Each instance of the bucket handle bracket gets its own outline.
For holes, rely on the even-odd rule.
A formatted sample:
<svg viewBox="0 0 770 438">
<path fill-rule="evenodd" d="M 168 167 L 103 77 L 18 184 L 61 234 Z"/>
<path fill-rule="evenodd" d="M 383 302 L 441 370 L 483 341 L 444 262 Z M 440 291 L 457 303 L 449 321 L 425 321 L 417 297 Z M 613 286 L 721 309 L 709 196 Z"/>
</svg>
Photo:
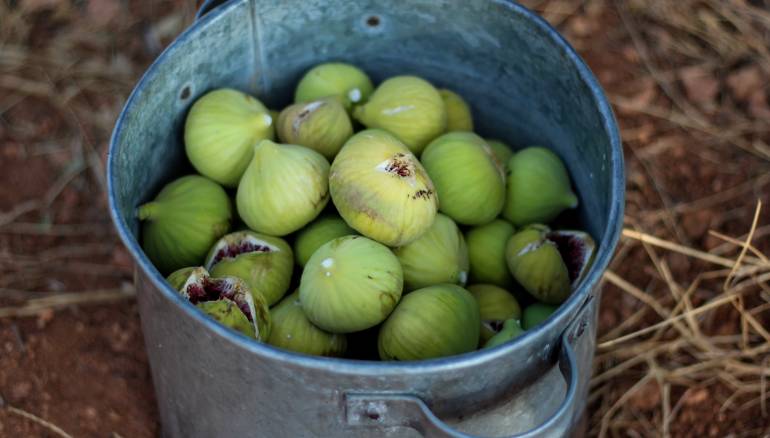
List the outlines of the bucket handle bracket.
<svg viewBox="0 0 770 438">
<path fill-rule="evenodd" d="M 346 421 L 349 426 L 385 428 L 401 426 L 413 428 L 427 438 L 481 438 L 460 432 L 437 417 L 421 398 L 408 394 L 385 394 L 347 393 L 346 398 Z M 558 361 L 559 369 L 567 384 L 566 396 L 554 414 L 540 426 L 523 433 L 510 436 L 510 438 L 528 438 L 560 436 L 566 435 L 571 426 L 572 416 L 577 400 L 578 368 L 574 351 L 566 333 L 561 339 Z"/>
</svg>

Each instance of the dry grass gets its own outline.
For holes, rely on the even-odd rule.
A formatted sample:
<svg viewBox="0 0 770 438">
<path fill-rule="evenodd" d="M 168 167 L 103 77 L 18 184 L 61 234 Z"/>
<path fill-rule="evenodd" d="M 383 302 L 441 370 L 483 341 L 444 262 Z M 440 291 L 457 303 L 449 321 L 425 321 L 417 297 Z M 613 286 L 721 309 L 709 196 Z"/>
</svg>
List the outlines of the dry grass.
<svg viewBox="0 0 770 438">
<path fill-rule="evenodd" d="M 623 238 L 633 240 L 644 246 L 649 255 L 649 261 L 666 284 L 668 294 L 660 297 L 648 293 L 629 283 L 610 270 L 605 277 L 607 281 L 643 304 L 626 323 L 603 335 L 598 341 L 596 363 L 600 371 L 592 380 L 591 398 L 603 403 L 594 413 L 592 434 L 600 436 L 621 435 L 633 421 L 636 406 L 627 403 L 651 381 L 657 384 L 660 411 L 657 424 L 648 423 L 652 435 L 670 436 L 670 425 L 691 394 L 717 384 L 730 388 L 732 394 L 721 402 L 720 412 L 740 411 L 759 406 L 763 417 L 767 415 L 767 378 L 770 374 L 770 335 L 765 323 L 770 304 L 770 260 L 752 245 L 762 203 L 757 206 L 750 231 L 743 241 L 713 233 L 740 251 L 734 259 L 717 256 L 631 230 L 625 230 Z M 656 252 L 656 248 L 673 251 L 714 264 L 714 270 L 706 270 L 691 279 L 690 285 L 682 286 L 672 278 L 667 264 Z M 741 320 L 730 333 L 711 333 L 715 314 L 720 308 L 732 306 Z M 765 426 L 758 429 L 741 431 L 746 436 L 759 436 L 770 432 Z M 712 297 L 694 305 L 693 295 L 704 290 Z M 659 322 L 641 324 L 641 315 L 653 312 Z M 637 382 L 628 388 L 618 388 L 617 382 L 630 376 Z M 681 395 L 672 406 L 671 392 L 674 387 Z M 710 290 L 708 285 L 721 285 L 720 289 Z"/>
<path fill-rule="evenodd" d="M 770 188 L 770 135 L 766 82 L 770 74 L 770 7 L 766 2 L 743 0 L 530 0 L 524 2 L 560 28 L 580 51 L 598 62 L 597 71 L 621 120 L 629 168 L 627 226 L 606 281 L 602 317 L 614 317 L 601 328 L 590 395 L 592 436 L 727 436 L 761 436 L 770 434 L 767 402 L 770 355 L 770 225 L 766 223 Z M 138 75 L 163 46 L 190 22 L 196 5 L 191 1 L 138 2 L 142 6 L 129 8 L 124 1 L 54 2 L 55 6 L 41 9 L 45 1 L 0 2 L 0 153 L 9 144 L 30 160 L 51 162 L 38 170 L 52 173 L 43 190 L 22 199 L 0 192 L 0 316 L 5 322 L 78 306 L 130 299 L 133 291 L 124 285 L 132 268 L 114 255 L 121 252 L 106 215 L 104 167 L 107 140 L 116 115 Z M 688 196 L 678 188 L 676 160 L 712 163 L 735 175 L 731 184 Z M 709 211 L 709 236 L 697 237 L 687 230 L 686 218 Z M 47 427 L 54 434 L 68 436 L 63 430 L 23 410 L 7 405 L 3 408 Z M 122 5 L 117 11 L 95 13 L 84 10 L 83 4 Z M 707 183 L 709 178 L 695 175 L 689 183 Z M 63 212 L 80 209 L 81 213 L 64 220 Z M 688 158 L 671 158 L 683 147 Z"/>
<path fill-rule="evenodd" d="M 640 92 L 628 95 L 623 86 L 608 87 L 612 102 L 621 113 L 621 122 L 642 127 L 624 132 L 631 176 L 627 225 L 615 260 L 606 275 L 605 307 L 623 305 L 622 317 L 600 333 L 591 388 L 590 436 L 766 436 L 770 435 L 767 386 L 770 358 L 770 268 L 767 254 L 769 226 L 762 223 L 762 200 L 768 202 L 770 166 L 768 141 L 766 77 L 770 77 L 770 8 L 755 2 L 713 0 L 659 1 L 618 1 L 608 2 L 582 2 L 582 7 L 603 3 L 615 18 L 642 70 L 632 80 L 645 85 Z M 697 198 L 680 198 L 667 173 L 678 168 L 670 163 L 672 149 L 683 145 L 689 154 L 728 165 L 740 161 L 752 163 L 751 168 L 735 168 L 736 173 L 745 172 L 740 183 Z M 682 225 L 687 217 L 705 211 L 716 212 L 710 222 L 743 229 L 746 234 L 735 239 L 712 229 L 697 247 Z M 763 81 L 754 89 L 740 89 L 752 78 L 736 75 L 740 71 L 758 72 Z M 653 124 L 655 135 L 645 135 L 641 120 Z M 551 10 L 570 10 L 552 5 L 576 2 L 549 2 Z M 697 77 L 688 87 L 688 73 Z M 752 215 L 748 203 L 757 205 Z M 719 88 L 708 95 L 709 86 Z"/>
</svg>

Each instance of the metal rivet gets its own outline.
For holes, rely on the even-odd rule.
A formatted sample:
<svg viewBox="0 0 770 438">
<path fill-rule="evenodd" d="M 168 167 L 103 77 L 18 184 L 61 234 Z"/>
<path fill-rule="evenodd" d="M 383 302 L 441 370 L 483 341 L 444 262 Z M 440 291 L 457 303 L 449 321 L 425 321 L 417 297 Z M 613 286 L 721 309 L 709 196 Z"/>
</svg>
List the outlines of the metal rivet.
<svg viewBox="0 0 770 438">
<path fill-rule="evenodd" d="M 371 27 L 375 27 L 379 26 L 380 22 L 380 18 L 379 17 L 375 15 L 370 15 L 366 20 L 366 24 Z"/>
<path fill-rule="evenodd" d="M 191 90 L 189 86 L 184 86 L 186 87 L 183 87 L 180 93 L 180 99 L 182 100 L 186 100 L 190 97 L 191 93 Z"/>
</svg>

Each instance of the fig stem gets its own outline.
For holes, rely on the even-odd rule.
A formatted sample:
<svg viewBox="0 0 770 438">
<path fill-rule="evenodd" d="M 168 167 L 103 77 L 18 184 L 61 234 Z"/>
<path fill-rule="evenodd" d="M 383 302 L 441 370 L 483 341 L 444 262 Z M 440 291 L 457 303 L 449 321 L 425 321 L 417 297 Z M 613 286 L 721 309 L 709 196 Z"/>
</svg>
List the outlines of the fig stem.
<svg viewBox="0 0 770 438">
<path fill-rule="evenodd" d="M 136 215 L 139 220 L 145 220 L 155 218 L 157 218 L 159 212 L 161 208 L 159 202 L 149 202 L 142 205 L 137 208 Z"/>
</svg>

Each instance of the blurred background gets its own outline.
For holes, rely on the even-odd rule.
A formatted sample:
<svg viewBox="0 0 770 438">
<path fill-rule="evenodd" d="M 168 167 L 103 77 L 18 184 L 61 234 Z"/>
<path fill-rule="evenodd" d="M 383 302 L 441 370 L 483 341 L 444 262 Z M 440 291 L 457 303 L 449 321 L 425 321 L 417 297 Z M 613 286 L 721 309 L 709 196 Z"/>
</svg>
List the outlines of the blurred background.
<svg viewBox="0 0 770 438">
<path fill-rule="evenodd" d="M 587 421 L 588 436 L 627 437 L 749 437 L 770 436 L 767 381 L 770 374 L 770 109 L 770 2 L 759 0 L 527 0 L 523 2 L 556 26 L 588 62 L 609 96 L 618 117 L 625 145 L 628 190 L 624 233 L 614 261 L 605 277 L 598 346 Z M 192 21 L 197 6 L 195 0 L 0 0 L 0 437 L 155 437 L 158 433 L 157 414 L 132 285 L 133 263 L 114 233 L 107 212 L 104 165 L 111 128 L 132 87 L 151 61 Z"/>
</svg>

